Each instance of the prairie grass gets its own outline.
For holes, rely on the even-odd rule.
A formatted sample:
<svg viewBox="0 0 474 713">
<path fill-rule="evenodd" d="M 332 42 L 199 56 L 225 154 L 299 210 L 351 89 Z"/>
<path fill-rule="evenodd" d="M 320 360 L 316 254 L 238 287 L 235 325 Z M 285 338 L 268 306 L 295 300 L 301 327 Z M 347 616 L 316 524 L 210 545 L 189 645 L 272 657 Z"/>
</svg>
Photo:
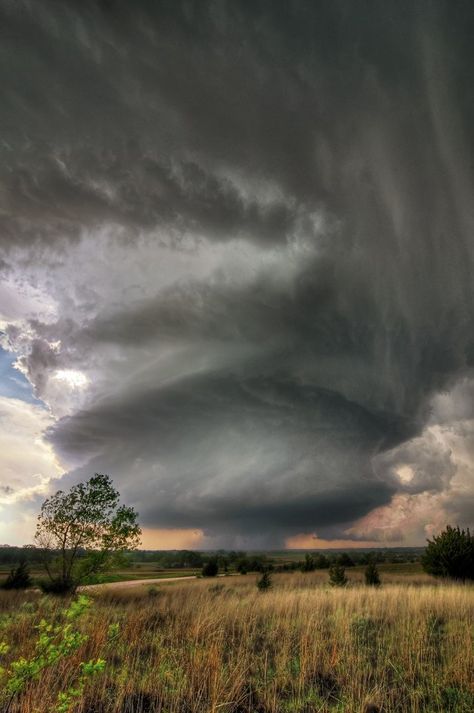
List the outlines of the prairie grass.
<svg viewBox="0 0 474 713">
<path fill-rule="evenodd" d="M 332 589 L 326 585 L 327 573 L 275 575 L 271 591 L 258 592 L 253 576 L 190 581 L 163 585 L 149 593 L 146 585 L 122 591 L 111 588 L 93 594 L 94 604 L 81 625 L 90 637 L 81 650 L 31 684 L 10 710 L 15 713 L 50 713 L 58 694 L 75 675 L 79 662 L 99 657 L 107 660 L 105 672 L 91 681 L 74 710 L 79 713 L 285 713 L 333 712 L 362 713 L 370 702 L 384 712 L 472 713 L 474 709 L 474 587 L 459 585 L 440 585 L 422 575 L 391 583 L 388 575 L 381 590 L 358 584 L 359 573 L 351 573 L 352 583 L 348 588 Z M 3 592 L 0 597 L 0 639 L 12 645 L 2 664 L 8 666 L 9 657 L 32 655 L 37 625 L 42 616 L 53 620 L 65 605 L 62 601 L 36 595 Z"/>
</svg>

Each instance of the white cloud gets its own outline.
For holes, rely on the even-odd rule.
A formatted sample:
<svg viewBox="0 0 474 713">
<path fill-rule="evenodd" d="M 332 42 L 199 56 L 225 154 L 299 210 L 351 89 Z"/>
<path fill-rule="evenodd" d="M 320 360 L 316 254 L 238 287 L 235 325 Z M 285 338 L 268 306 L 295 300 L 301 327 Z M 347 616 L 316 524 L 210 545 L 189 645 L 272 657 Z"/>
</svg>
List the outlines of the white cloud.
<svg viewBox="0 0 474 713">
<path fill-rule="evenodd" d="M 0 508 L 4 510 L 22 502 L 33 499 L 36 495 L 46 493 L 51 481 L 61 476 L 64 471 L 51 446 L 44 439 L 44 432 L 53 422 L 51 415 L 43 408 L 16 399 L 0 397 Z"/>
</svg>

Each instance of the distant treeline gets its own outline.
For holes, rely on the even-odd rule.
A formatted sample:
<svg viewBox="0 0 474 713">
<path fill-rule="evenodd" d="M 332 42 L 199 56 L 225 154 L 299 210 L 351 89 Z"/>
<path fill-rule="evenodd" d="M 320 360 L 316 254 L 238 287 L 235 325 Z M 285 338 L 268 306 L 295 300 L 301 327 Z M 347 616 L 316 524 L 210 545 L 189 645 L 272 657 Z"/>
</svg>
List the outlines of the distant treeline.
<svg viewBox="0 0 474 713">
<path fill-rule="evenodd" d="M 170 551 L 136 551 L 123 554 L 123 567 L 132 567 L 139 563 L 155 565 L 157 569 L 200 569 L 211 560 L 216 561 L 220 572 L 237 571 L 242 573 L 272 571 L 310 571 L 329 568 L 335 561 L 346 567 L 365 565 L 370 561 L 378 563 L 406 563 L 418 561 L 424 549 L 408 549 L 365 550 L 361 551 L 353 550 L 349 553 L 345 552 L 304 552 L 293 554 L 286 559 L 283 552 L 278 557 L 267 554 L 220 550 L 215 552 L 203 552 L 186 550 Z M 23 547 L 0 547 L 0 565 L 15 565 L 23 561 L 33 565 L 41 563 L 41 550 L 32 546 Z"/>
<path fill-rule="evenodd" d="M 23 561 L 24 561 L 30 564 L 37 564 L 41 563 L 41 550 L 38 549 L 32 546 L 17 547 L 11 546 L 2 546 L 0 549 L 0 565 L 16 565 Z"/>
<path fill-rule="evenodd" d="M 203 552 L 183 550 L 179 551 L 140 551 L 129 555 L 131 567 L 137 560 L 141 563 L 156 563 L 157 568 L 168 569 L 194 568 L 199 569 L 210 561 L 216 561 L 220 572 L 224 572 L 232 570 L 244 573 L 248 572 L 281 571 L 312 571 L 318 569 L 328 569 L 335 561 L 346 567 L 365 565 L 370 561 L 378 563 L 406 563 L 419 561 L 424 548 L 414 549 L 397 549 L 366 551 L 336 552 L 326 553 L 316 552 L 302 553 L 285 559 L 283 552 L 277 558 L 271 554 L 249 553 L 242 551 L 231 551 Z"/>
</svg>

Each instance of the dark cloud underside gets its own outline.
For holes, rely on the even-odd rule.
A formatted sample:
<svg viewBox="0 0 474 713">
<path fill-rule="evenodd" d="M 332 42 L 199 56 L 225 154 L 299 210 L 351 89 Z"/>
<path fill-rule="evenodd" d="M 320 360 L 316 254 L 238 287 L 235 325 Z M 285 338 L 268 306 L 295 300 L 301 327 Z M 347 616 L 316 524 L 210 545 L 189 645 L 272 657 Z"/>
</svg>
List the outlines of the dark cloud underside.
<svg viewBox="0 0 474 713">
<path fill-rule="evenodd" d="M 473 267 L 473 149 L 474 95 L 472 88 L 474 9 L 468 2 L 112 2 L 2 3 L 0 65 L 2 143 L 0 231 L 5 275 L 23 266 L 49 266 L 49 289 L 58 305 L 56 318 L 29 320 L 32 337 L 22 362 L 39 396 L 47 397 L 54 369 L 79 369 L 93 376 L 88 398 L 51 427 L 49 438 L 59 454 L 77 464 L 70 479 L 108 470 L 138 507 L 147 526 L 198 527 L 223 540 L 242 534 L 277 539 L 300 532 L 336 533 L 390 499 L 400 488 L 391 465 L 374 471 L 373 458 L 420 434 L 429 419 L 433 396 L 470 373 L 474 360 Z M 75 273 L 66 258 L 81 244 L 90 244 L 90 262 L 109 259 L 114 286 L 85 263 Z M 195 265 L 182 274 L 163 267 L 165 252 Z M 439 492 L 447 485 L 435 468 L 425 489 Z M 129 285 L 127 263 L 139 266 Z M 10 325 L 11 340 L 19 342 L 18 326 Z M 120 249 L 124 265 L 113 261 Z M 217 265 L 204 274 L 211 258 Z"/>
</svg>

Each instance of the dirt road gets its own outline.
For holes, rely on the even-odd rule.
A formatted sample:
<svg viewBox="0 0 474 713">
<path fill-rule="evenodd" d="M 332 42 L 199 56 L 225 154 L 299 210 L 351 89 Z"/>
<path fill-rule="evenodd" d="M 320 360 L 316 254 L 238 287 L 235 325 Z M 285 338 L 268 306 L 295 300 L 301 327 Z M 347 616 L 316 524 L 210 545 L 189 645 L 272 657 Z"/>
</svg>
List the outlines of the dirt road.
<svg viewBox="0 0 474 713">
<path fill-rule="evenodd" d="M 104 588 L 111 588 L 120 589 L 129 588 L 136 585 L 152 585 L 162 583 L 167 583 L 178 582 L 184 580 L 197 579 L 198 575 L 184 575 L 186 576 L 174 577 L 167 577 L 144 579 L 130 580 L 97 584 L 91 585 L 84 585 L 78 588 L 79 591 L 89 591 Z M 221 577 L 242 576 L 240 573 L 232 572 L 233 573 L 222 574 L 218 574 L 217 577 L 221 578 Z"/>
<path fill-rule="evenodd" d="M 180 577 L 167 577 L 144 579 L 130 580 L 88 585 L 84 585 L 78 588 L 81 591 L 88 591 L 109 588 L 122 589 L 140 585 L 152 585 L 160 583 L 167 583 L 181 581 L 183 580 L 196 579 L 197 575 L 187 575 Z"/>
</svg>

